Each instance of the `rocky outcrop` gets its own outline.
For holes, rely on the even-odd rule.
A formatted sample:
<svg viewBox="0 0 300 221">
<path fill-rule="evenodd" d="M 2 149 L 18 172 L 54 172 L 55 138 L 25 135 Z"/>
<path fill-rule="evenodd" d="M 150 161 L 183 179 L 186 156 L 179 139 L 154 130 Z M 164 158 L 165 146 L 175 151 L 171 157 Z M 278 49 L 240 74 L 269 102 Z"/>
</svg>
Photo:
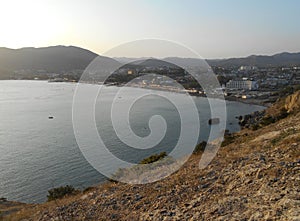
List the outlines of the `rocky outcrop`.
<svg viewBox="0 0 300 221">
<path fill-rule="evenodd" d="M 246 128 L 255 129 L 255 130 L 259 128 L 276 122 L 288 116 L 289 114 L 296 113 L 300 110 L 300 91 L 298 91 L 293 94 L 279 100 L 269 108 L 265 111 L 258 111 L 244 116 L 240 116 L 238 117 L 241 128 Z"/>
<path fill-rule="evenodd" d="M 285 101 L 285 108 L 289 114 L 290 113 L 300 109 L 300 91 L 298 91 L 292 95 L 288 96 Z"/>
</svg>

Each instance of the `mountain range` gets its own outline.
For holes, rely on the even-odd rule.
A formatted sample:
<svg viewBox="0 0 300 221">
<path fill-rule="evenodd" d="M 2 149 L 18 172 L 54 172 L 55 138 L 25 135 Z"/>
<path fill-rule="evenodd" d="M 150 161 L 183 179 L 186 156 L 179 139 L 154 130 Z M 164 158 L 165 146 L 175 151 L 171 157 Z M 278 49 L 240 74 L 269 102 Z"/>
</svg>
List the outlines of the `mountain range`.
<svg viewBox="0 0 300 221">
<path fill-rule="evenodd" d="M 10 74 L 16 71 L 25 70 L 35 72 L 42 70 L 47 73 L 56 73 L 58 74 L 71 72 L 75 70 L 83 70 L 99 55 L 91 51 L 81 48 L 73 46 L 50 46 L 52 47 L 34 48 L 24 48 L 18 49 L 0 48 L 0 79 L 5 76 L 9 78 Z M 205 60 L 210 66 L 218 66 L 227 68 L 231 67 L 232 68 L 239 67 L 243 65 L 247 65 L 261 67 L 300 66 L 300 53 L 289 53 L 285 52 L 271 56 L 253 55 L 248 57 L 242 58 L 218 59 Z M 164 64 L 176 64 L 182 66 L 194 66 L 200 64 L 205 64 L 204 60 L 193 58 L 185 58 L 174 57 L 170 58 L 166 58 L 162 59 Z M 153 63 L 153 59 L 147 62 L 148 58 L 139 59 L 129 58 L 112 58 L 102 57 L 107 61 L 113 63 L 122 63 L 122 64 L 138 60 L 144 60 L 142 65 L 149 64 L 160 65 L 156 62 Z"/>
<path fill-rule="evenodd" d="M 300 64 L 300 53 L 293 53 L 283 52 L 285 53 L 281 53 L 270 56 L 262 55 L 252 55 L 248 57 L 242 58 L 218 59 L 220 60 L 208 60 L 208 62 L 211 66 L 232 67 L 246 66 L 246 65 L 250 66 L 265 67 L 276 67 L 295 66 L 299 66 Z"/>
<path fill-rule="evenodd" d="M 0 48 L 0 65 L 1 69 L 12 70 L 45 70 L 49 72 L 59 72 L 72 70 L 79 69 L 83 69 L 98 55 L 88 50 L 72 46 L 67 47 L 65 46 L 52 46 L 54 47 L 36 48 L 28 48 L 16 49 Z"/>
</svg>

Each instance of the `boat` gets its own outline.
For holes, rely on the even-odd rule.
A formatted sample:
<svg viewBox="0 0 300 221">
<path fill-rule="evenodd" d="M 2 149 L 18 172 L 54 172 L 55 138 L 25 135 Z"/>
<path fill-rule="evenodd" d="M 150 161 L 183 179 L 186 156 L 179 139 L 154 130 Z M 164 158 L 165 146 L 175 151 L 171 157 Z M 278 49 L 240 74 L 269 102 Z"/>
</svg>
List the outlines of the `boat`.
<svg viewBox="0 0 300 221">
<path fill-rule="evenodd" d="M 209 119 L 208 123 L 210 124 L 208 125 L 219 124 L 220 123 L 220 119 L 218 118 L 211 118 L 212 119 Z"/>
<path fill-rule="evenodd" d="M 60 82 L 64 82 L 64 79 L 62 78 L 53 78 L 55 79 L 50 79 L 49 78 L 48 83 L 55 83 Z"/>
<path fill-rule="evenodd" d="M 49 116 L 48 119 L 53 119 L 54 117 L 53 116 Z"/>
</svg>

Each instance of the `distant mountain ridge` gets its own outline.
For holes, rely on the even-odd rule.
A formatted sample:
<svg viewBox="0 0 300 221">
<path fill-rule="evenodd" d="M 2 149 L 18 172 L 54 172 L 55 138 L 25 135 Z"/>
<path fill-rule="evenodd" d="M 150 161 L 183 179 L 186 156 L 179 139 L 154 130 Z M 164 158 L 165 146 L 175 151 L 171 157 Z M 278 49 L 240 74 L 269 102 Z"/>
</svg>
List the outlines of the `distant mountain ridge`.
<svg viewBox="0 0 300 221">
<path fill-rule="evenodd" d="M 246 57 L 240 58 L 218 59 L 207 59 L 189 58 L 173 57 L 169 57 L 161 59 L 161 60 L 181 66 L 196 66 L 203 65 L 207 62 L 208 65 L 213 66 L 218 66 L 226 68 L 234 67 L 236 68 L 242 66 L 246 66 L 269 67 L 273 67 L 296 66 L 300 66 L 300 53 L 292 53 L 285 52 L 269 56 L 267 55 L 253 55 Z M 114 59 L 122 63 L 127 63 L 140 60 L 140 58 L 126 58 L 122 57 L 122 58 L 115 57 Z"/>
<path fill-rule="evenodd" d="M 45 70 L 48 72 L 53 72 L 60 73 L 64 71 L 67 71 L 79 69 L 85 69 L 88 64 L 95 58 L 98 56 L 98 55 L 88 50 L 72 46 L 51 46 L 53 47 L 37 48 L 28 48 L 16 49 L 0 48 L 0 68 L 6 70 L 12 71 L 21 70 Z"/>
<path fill-rule="evenodd" d="M 244 58 L 240 58 L 220 59 L 216 60 L 212 59 L 207 61 L 211 66 L 232 67 L 247 66 L 268 67 L 272 67 L 293 66 L 300 66 L 300 53 L 292 53 L 285 52 L 277 54 L 271 56 L 263 55 L 252 55 Z"/>
<path fill-rule="evenodd" d="M 34 48 L 24 48 L 18 49 L 0 48 L 0 79 L 5 75 L 7 79 L 13 72 L 23 70 L 28 70 L 33 72 L 43 70 L 47 73 L 55 73 L 59 74 L 73 71 L 74 70 L 83 70 L 99 55 L 91 51 L 81 48 L 73 46 L 50 46 L 52 47 Z M 205 60 L 210 66 L 231 67 L 237 67 L 247 65 L 261 67 L 299 66 L 300 66 L 300 53 L 289 53 L 285 52 L 271 56 L 253 55 L 248 57 L 242 58 L 218 59 L 210 59 L 208 60 L 192 58 L 183 58 L 175 57 L 160 59 L 161 63 L 166 62 L 182 66 L 194 66 L 198 64 L 203 65 Z M 115 63 L 127 63 L 141 59 L 126 58 L 113 58 L 103 57 L 107 63 L 117 64 Z M 159 62 L 150 58 L 140 60 L 148 61 L 142 65 L 157 65 Z"/>
<path fill-rule="evenodd" d="M 165 61 L 166 60 L 155 59 L 151 58 L 153 59 L 148 59 L 141 61 L 140 61 L 136 63 L 140 66 L 147 67 L 154 67 L 158 68 L 161 67 L 165 67 L 178 68 L 178 66 L 171 62 Z"/>
</svg>

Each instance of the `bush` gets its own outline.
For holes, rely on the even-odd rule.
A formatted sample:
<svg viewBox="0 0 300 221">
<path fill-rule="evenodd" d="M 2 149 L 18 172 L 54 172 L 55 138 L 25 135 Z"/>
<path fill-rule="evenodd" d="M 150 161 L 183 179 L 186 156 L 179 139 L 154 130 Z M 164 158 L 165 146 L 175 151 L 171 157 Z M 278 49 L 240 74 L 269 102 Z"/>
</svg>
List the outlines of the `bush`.
<svg viewBox="0 0 300 221">
<path fill-rule="evenodd" d="M 165 152 L 161 152 L 160 154 L 156 154 L 152 155 L 151 156 L 144 159 L 139 163 L 141 164 L 148 164 L 153 163 L 162 159 L 166 157 L 167 155 L 167 153 Z"/>
<path fill-rule="evenodd" d="M 263 118 L 262 119 L 260 123 L 261 126 L 267 126 L 276 122 L 287 117 L 289 115 L 286 109 L 284 108 L 283 107 L 280 111 L 280 113 L 275 116 L 266 116 Z"/>
<path fill-rule="evenodd" d="M 197 154 L 203 152 L 204 151 L 207 144 L 207 142 L 205 141 L 200 142 L 202 143 L 197 144 L 193 152 L 193 154 Z"/>
<path fill-rule="evenodd" d="M 221 143 L 221 147 L 227 146 L 228 145 L 234 142 L 234 138 L 235 139 L 233 135 L 231 134 L 225 134 L 223 142 Z"/>
<path fill-rule="evenodd" d="M 275 118 L 271 116 L 266 116 L 268 117 L 264 117 L 261 122 L 262 127 L 263 126 L 266 126 L 276 122 L 276 119 Z"/>
<path fill-rule="evenodd" d="M 284 108 L 283 107 L 280 111 L 279 115 L 276 117 L 276 120 L 280 120 L 285 118 L 289 115 L 286 109 Z"/>
<path fill-rule="evenodd" d="M 255 131 L 261 128 L 262 127 L 258 124 L 255 124 L 251 126 L 251 128 L 254 132 Z"/>
<path fill-rule="evenodd" d="M 284 88 L 279 91 L 279 96 L 281 97 L 285 97 L 294 93 L 299 90 L 300 90 L 300 85 L 296 85 L 294 86 L 288 86 Z"/>
<path fill-rule="evenodd" d="M 60 199 L 68 195 L 70 195 L 74 194 L 78 192 L 74 187 L 70 185 L 65 185 L 67 186 L 63 186 L 56 188 L 50 189 L 48 192 L 48 196 L 47 194 L 48 201 L 51 201 L 56 199 Z"/>
<path fill-rule="evenodd" d="M 83 193 L 85 193 L 89 192 L 96 189 L 94 188 L 96 187 L 90 186 L 92 187 L 88 187 L 83 190 Z"/>
</svg>

